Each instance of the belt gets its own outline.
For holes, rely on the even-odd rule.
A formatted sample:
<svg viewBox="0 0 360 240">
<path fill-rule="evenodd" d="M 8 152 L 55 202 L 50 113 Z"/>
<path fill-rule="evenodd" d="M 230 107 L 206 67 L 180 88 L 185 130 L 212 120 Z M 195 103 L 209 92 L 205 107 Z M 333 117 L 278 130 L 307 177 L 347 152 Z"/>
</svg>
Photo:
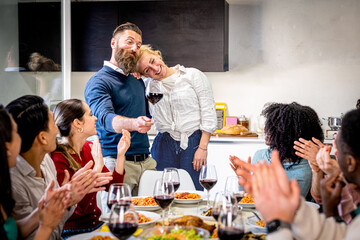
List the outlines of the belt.
<svg viewBox="0 0 360 240">
<path fill-rule="evenodd" d="M 132 154 L 134 155 L 129 155 L 125 156 L 125 159 L 128 161 L 140 162 L 146 160 L 148 158 L 149 154 Z"/>
</svg>

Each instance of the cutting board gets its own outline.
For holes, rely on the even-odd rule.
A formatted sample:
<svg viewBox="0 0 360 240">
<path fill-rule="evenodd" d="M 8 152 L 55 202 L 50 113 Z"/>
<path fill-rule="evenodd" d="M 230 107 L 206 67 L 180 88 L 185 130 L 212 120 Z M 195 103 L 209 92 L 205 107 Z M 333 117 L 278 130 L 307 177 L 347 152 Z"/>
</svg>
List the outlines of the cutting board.
<svg viewBox="0 0 360 240">
<path fill-rule="evenodd" d="M 219 137 L 257 137 L 259 136 L 255 133 L 251 133 L 246 135 L 241 135 L 225 134 L 219 133 L 216 133 L 212 134 L 212 136 Z"/>
</svg>

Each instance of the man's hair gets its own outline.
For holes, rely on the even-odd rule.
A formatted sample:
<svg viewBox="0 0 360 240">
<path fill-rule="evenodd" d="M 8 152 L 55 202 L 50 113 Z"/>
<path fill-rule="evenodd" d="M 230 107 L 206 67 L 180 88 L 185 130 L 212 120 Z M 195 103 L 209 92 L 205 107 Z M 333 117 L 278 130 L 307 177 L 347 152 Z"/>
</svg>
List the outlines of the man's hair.
<svg viewBox="0 0 360 240">
<path fill-rule="evenodd" d="M 117 27 L 113 32 L 113 37 L 116 37 L 116 35 L 126 30 L 131 30 L 137 33 L 141 36 L 142 36 L 142 32 L 137 25 L 136 25 L 132 23 L 129 22 L 122 24 Z"/>
<path fill-rule="evenodd" d="M 336 142 L 337 143 L 337 147 L 340 148 L 343 154 L 347 154 L 351 155 L 359 161 L 360 159 L 360 137 L 359 139 L 360 133 L 360 109 L 356 109 L 346 113 L 342 120 L 342 124 L 340 132 Z"/>
<path fill-rule="evenodd" d="M 48 131 L 49 115 L 48 117 L 49 110 L 43 99 L 41 97 L 33 95 L 25 95 L 10 102 L 6 107 L 7 111 L 11 114 L 18 126 L 18 132 L 22 140 L 21 147 L 21 153 L 27 152 L 31 147 L 37 135 L 42 131 Z"/>
<path fill-rule="evenodd" d="M 291 159 L 292 162 L 298 163 L 301 158 L 296 155 L 293 147 L 294 141 L 303 138 L 309 140 L 313 137 L 323 141 L 324 137 L 319 118 L 315 111 L 310 107 L 301 105 L 295 102 L 290 104 L 272 103 L 266 106 L 262 113 L 266 119 L 265 127 L 266 139 L 269 144 L 271 150 L 275 149 L 279 151 L 280 160 Z"/>
</svg>

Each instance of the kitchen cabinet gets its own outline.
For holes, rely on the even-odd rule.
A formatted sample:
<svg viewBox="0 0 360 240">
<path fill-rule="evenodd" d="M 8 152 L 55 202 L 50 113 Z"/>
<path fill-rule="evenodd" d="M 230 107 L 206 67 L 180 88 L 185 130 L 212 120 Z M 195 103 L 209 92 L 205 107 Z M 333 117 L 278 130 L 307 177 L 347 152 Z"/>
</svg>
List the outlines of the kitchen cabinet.
<svg viewBox="0 0 360 240">
<path fill-rule="evenodd" d="M 162 51 L 164 60 L 170 67 L 180 63 L 187 67 L 194 67 L 206 72 L 228 71 L 228 3 L 224 0 L 159 0 L 153 1 L 127 1 L 71 2 L 72 67 L 72 71 L 97 71 L 103 66 L 103 60 L 110 60 L 111 53 L 110 42 L 113 30 L 121 23 L 132 22 L 139 26 L 143 33 L 143 44 L 150 44 L 155 48 Z M 61 57 L 60 40 L 60 3 L 34 2 L 18 3 L 19 9 L 19 34 L 20 64 L 25 67 L 31 53 L 35 51 L 60 63 Z M 47 14 L 54 11 L 59 14 Z M 40 21 L 34 21 L 34 16 Z M 52 25 L 48 26 L 51 21 Z"/>
<path fill-rule="evenodd" d="M 256 137 L 255 138 L 249 137 L 218 137 L 212 136 L 209 143 L 208 148 L 208 164 L 212 164 L 215 165 L 217 172 L 218 182 L 210 192 L 211 196 L 209 197 L 214 197 L 216 192 L 224 190 L 227 176 L 235 176 L 235 174 L 231 168 L 229 164 L 229 155 L 234 155 L 238 157 L 242 160 L 248 161 L 247 160 L 249 156 L 253 157 L 254 154 L 257 150 L 267 148 L 267 146 L 264 139 Z M 151 145 L 155 136 L 153 135 L 149 135 L 150 145 Z"/>
</svg>

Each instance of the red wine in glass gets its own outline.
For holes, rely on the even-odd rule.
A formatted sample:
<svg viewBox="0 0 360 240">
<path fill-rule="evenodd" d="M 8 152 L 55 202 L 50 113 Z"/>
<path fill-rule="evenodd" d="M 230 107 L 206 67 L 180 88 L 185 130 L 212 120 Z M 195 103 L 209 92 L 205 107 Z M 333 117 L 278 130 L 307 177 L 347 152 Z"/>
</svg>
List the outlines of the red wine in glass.
<svg viewBox="0 0 360 240">
<path fill-rule="evenodd" d="M 210 190 L 214 187 L 217 182 L 217 180 L 215 179 L 202 179 L 201 178 L 200 183 L 205 189 L 209 191 Z"/>
<path fill-rule="evenodd" d="M 212 214 L 216 221 L 218 220 L 220 214 L 220 210 L 214 210 L 213 209 Z"/>
<path fill-rule="evenodd" d="M 114 234 L 118 239 L 123 240 L 128 239 L 137 229 L 138 225 L 137 223 L 129 222 L 123 222 L 121 223 L 117 222 L 119 223 L 114 223 L 109 226 L 109 228 L 112 234 Z"/>
<path fill-rule="evenodd" d="M 180 182 L 173 182 L 174 188 L 175 193 L 179 188 L 180 186 Z"/>
<path fill-rule="evenodd" d="M 233 227 L 225 227 L 221 226 L 220 228 L 219 226 L 218 233 L 219 239 L 223 240 L 224 239 L 229 240 L 233 240 L 242 239 L 242 238 L 244 235 L 244 230 L 242 229 L 237 228 Z"/>
<path fill-rule="evenodd" d="M 158 102 L 163 98 L 163 93 L 148 93 L 146 96 L 146 97 L 150 103 L 152 103 L 154 105 Z"/>
<path fill-rule="evenodd" d="M 127 207 L 126 209 L 127 211 L 128 207 L 129 209 L 132 202 L 131 200 L 122 200 L 112 199 L 113 200 L 109 200 L 107 203 L 108 208 L 111 209 L 111 208 L 114 203 L 118 203 L 120 205 L 118 206 L 123 206 Z"/>
<path fill-rule="evenodd" d="M 174 200 L 174 196 L 172 195 L 155 195 L 154 198 L 155 202 L 163 209 L 167 208 L 172 202 Z"/>
<path fill-rule="evenodd" d="M 245 193 L 243 192 L 236 192 L 238 193 L 234 193 L 233 195 L 236 199 L 238 204 L 241 200 L 242 200 L 245 195 Z"/>
</svg>

